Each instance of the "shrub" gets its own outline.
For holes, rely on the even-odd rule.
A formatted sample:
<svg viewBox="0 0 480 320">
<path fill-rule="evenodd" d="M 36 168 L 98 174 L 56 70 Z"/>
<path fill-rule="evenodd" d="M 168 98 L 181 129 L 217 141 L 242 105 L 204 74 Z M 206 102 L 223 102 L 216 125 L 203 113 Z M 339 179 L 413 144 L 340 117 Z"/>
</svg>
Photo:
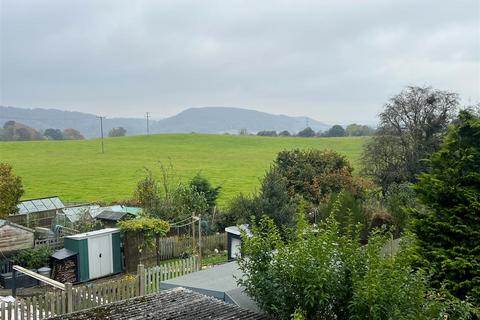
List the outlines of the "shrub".
<svg viewBox="0 0 480 320">
<path fill-rule="evenodd" d="M 213 187 L 206 177 L 204 177 L 199 174 L 198 174 L 194 176 L 190 182 L 190 186 L 195 188 L 196 191 L 204 194 L 207 204 L 209 208 L 212 208 L 216 205 L 216 201 L 218 197 L 221 187 L 217 186 L 218 187 Z"/>
<path fill-rule="evenodd" d="M 163 237 L 169 232 L 170 228 L 170 224 L 164 220 L 153 218 L 148 218 L 144 217 L 144 218 L 129 220 L 121 221 L 117 224 L 121 231 L 135 233 L 143 235 L 144 242 L 144 246 L 152 247 L 155 243 L 153 241 L 159 237 Z"/>
<path fill-rule="evenodd" d="M 160 199 L 158 187 L 158 184 L 151 171 L 145 168 L 145 177 L 137 183 L 137 187 L 134 193 L 134 200 L 141 206 L 143 210 L 147 215 L 156 213 L 158 211 L 160 204 Z"/>
<path fill-rule="evenodd" d="M 312 203 L 318 204 L 325 200 L 330 195 L 345 190 L 352 192 L 356 196 L 360 196 L 363 190 L 360 180 L 356 179 L 352 176 L 353 169 L 349 163 L 345 156 L 339 154 L 333 151 L 309 150 L 296 150 L 283 151 L 278 154 L 273 167 L 286 179 L 288 191 L 292 195 L 297 194 Z"/>
<path fill-rule="evenodd" d="M 349 227 L 351 223 L 361 225 L 361 237 L 362 241 L 366 241 L 372 220 L 372 212 L 364 205 L 364 201 L 355 197 L 352 193 L 344 191 L 330 197 L 326 203 L 320 206 L 320 212 L 316 222 L 324 220 L 331 216 L 333 216 L 339 225 L 339 231 L 346 236 L 346 231 Z"/>
<path fill-rule="evenodd" d="M 76 230 L 81 233 L 88 232 L 101 229 L 103 228 L 103 224 L 101 221 L 91 217 L 89 211 L 88 213 L 88 209 L 87 209 L 80 211 L 78 220 L 73 223 L 72 228 Z"/>
<path fill-rule="evenodd" d="M 417 207 L 417 203 L 414 189 L 412 184 L 408 183 L 395 184 L 395 183 L 388 188 L 384 198 L 385 205 L 391 215 L 393 224 L 395 225 L 396 231 L 395 229 L 396 235 L 400 235 L 406 228 L 409 222 L 409 208 L 413 208 Z"/>
<path fill-rule="evenodd" d="M 218 221 L 219 227 L 223 227 L 240 224 L 247 223 L 252 216 L 256 219 L 260 218 L 262 214 L 271 218 L 278 227 L 282 229 L 290 227 L 294 225 L 296 214 L 296 203 L 290 196 L 287 189 L 287 182 L 285 178 L 278 173 L 277 169 L 272 167 L 265 175 L 262 181 L 260 192 L 249 197 L 241 194 L 233 199 L 230 203 L 226 214 L 223 215 L 223 219 Z M 225 225 L 227 223 L 230 225 Z"/>
<path fill-rule="evenodd" d="M 453 302 L 450 310 L 443 308 L 441 303 L 429 290 L 425 273 L 421 270 L 414 271 L 411 266 L 412 251 L 411 242 L 406 240 L 397 254 L 382 252 L 390 235 L 374 234 L 366 246 L 361 246 L 358 237 L 343 236 L 339 231 L 339 226 L 333 217 L 329 217 L 316 228 L 309 226 L 304 219 L 304 215 L 301 209 L 298 216 L 297 228 L 289 242 L 283 240 L 274 222 L 269 217 L 264 217 L 252 227 L 252 237 L 244 237 L 241 249 L 242 253 L 238 263 L 244 275 L 238 282 L 263 310 L 276 319 L 288 319 L 294 315 L 308 319 L 443 319 L 457 312 L 464 316 L 457 319 L 467 319 L 472 307 L 465 303 L 465 310 L 460 310 Z M 347 233 L 358 234 L 358 228 L 351 224 Z"/>
<path fill-rule="evenodd" d="M 18 212 L 17 204 L 24 192 L 21 179 L 20 177 L 16 176 L 12 173 L 12 168 L 9 164 L 0 162 L 0 219 L 9 215 L 14 214 Z"/>
<path fill-rule="evenodd" d="M 173 216 L 170 216 L 171 219 L 178 219 L 182 220 L 194 214 L 203 214 L 207 211 L 208 207 L 208 203 L 204 193 L 197 190 L 195 186 L 188 185 L 184 185 L 180 184 L 174 191 L 172 195 L 172 202 Z"/>
<path fill-rule="evenodd" d="M 287 189 L 288 185 L 286 178 L 281 175 L 275 167 L 272 167 L 266 174 L 262 182 L 260 192 L 257 201 L 259 210 L 257 213 L 258 218 L 262 214 L 263 214 L 271 218 L 279 228 L 290 227 L 294 225 L 297 207 L 295 202 L 290 196 Z"/>
<path fill-rule="evenodd" d="M 241 193 L 234 197 L 228 204 L 226 210 L 219 213 L 215 221 L 216 227 L 215 225 L 216 230 L 221 232 L 227 227 L 236 225 L 240 224 L 244 224 L 249 222 L 251 217 L 254 216 L 255 218 L 259 217 L 261 211 L 260 206 L 257 195 L 248 196 Z"/>
<path fill-rule="evenodd" d="M 49 260 L 51 253 L 52 255 L 52 251 L 49 247 L 43 246 L 42 247 L 38 247 L 24 250 L 20 251 L 11 258 L 12 263 L 23 267 L 29 269 L 37 269 L 49 265 Z"/>
</svg>

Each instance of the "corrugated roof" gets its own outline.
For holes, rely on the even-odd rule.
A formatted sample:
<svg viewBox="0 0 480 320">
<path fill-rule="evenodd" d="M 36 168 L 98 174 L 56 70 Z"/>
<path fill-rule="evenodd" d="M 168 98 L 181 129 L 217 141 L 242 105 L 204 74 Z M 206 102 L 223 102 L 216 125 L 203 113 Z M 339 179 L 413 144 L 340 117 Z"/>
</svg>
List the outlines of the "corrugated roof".
<svg viewBox="0 0 480 320">
<path fill-rule="evenodd" d="M 177 288 L 170 290 L 162 291 L 158 293 L 134 298 L 78 312 L 51 318 L 53 320 L 87 320 L 114 319 L 118 320 L 135 319 L 139 320 L 144 319 L 156 320 L 165 319 L 175 320 L 182 319 L 196 319 L 200 320 L 209 319 L 236 319 L 255 320 L 268 319 L 266 315 L 256 313 L 222 301 L 182 288 Z"/>
</svg>

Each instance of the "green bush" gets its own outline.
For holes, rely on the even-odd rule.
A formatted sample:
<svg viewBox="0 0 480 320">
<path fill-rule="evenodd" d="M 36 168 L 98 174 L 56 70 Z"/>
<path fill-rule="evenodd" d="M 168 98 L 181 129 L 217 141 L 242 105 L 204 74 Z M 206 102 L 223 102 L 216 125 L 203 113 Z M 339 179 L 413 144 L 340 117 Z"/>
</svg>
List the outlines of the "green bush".
<svg viewBox="0 0 480 320">
<path fill-rule="evenodd" d="M 23 267 L 29 269 L 37 269 L 49 265 L 49 259 L 52 252 L 51 248 L 45 247 L 36 247 L 38 248 L 26 249 L 21 251 L 14 255 L 11 259 L 12 263 Z"/>
<path fill-rule="evenodd" d="M 331 195 L 346 190 L 354 194 L 358 197 L 362 195 L 363 187 L 360 179 L 354 178 L 352 174 L 353 170 L 346 157 L 333 151 L 311 150 L 302 150 L 296 149 L 294 150 L 283 151 L 278 154 L 273 166 L 278 173 L 286 179 L 287 183 L 287 189 L 290 195 L 299 195 L 309 202 L 317 205 L 321 203 Z"/>
<path fill-rule="evenodd" d="M 409 223 L 409 208 L 413 208 L 417 207 L 415 192 L 412 184 L 406 182 L 398 184 L 394 183 L 389 186 L 385 194 L 384 201 L 386 207 L 390 213 L 392 217 L 395 228 L 396 235 L 399 236 L 407 227 Z"/>
<path fill-rule="evenodd" d="M 411 241 L 404 241 L 398 254 L 389 253 L 385 254 L 385 246 L 390 236 L 384 233 L 377 233 L 371 236 L 367 245 L 361 246 L 358 237 L 345 236 L 340 233 L 338 222 L 331 216 L 314 228 L 307 223 L 301 209 L 298 219 L 297 230 L 288 243 L 282 239 L 281 234 L 273 221 L 267 217 L 263 217 L 252 229 L 253 237 L 244 237 L 241 250 L 242 254 L 238 261 L 240 268 L 245 274 L 239 282 L 262 309 L 276 319 L 290 319 L 292 315 L 299 317 L 303 315 L 305 319 L 444 319 L 470 319 L 471 306 L 465 303 L 450 302 L 449 308 L 429 289 L 426 274 L 421 270 L 413 270 L 411 266 L 412 254 Z M 350 223 L 347 234 L 358 234 L 358 227 Z"/>
<path fill-rule="evenodd" d="M 215 218 L 215 229 L 219 232 L 223 232 L 226 227 L 233 226 L 240 224 L 245 224 L 249 222 L 252 216 L 259 217 L 261 212 L 260 205 L 258 199 L 256 195 L 250 196 L 245 195 L 241 193 L 229 202 L 227 207 L 225 211 L 220 211 Z"/>
<path fill-rule="evenodd" d="M 217 221 L 217 225 L 222 225 L 219 227 L 223 227 L 240 224 L 248 223 L 252 216 L 257 220 L 263 215 L 270 217 L 278 227 L 282 229 L 292 227 L 295 223 L 297 206 L 294 199 L 289 194 L 287 188 L 288 184 L 286 178 L 279 174 L 278 170 L 273 166 L 265 175 L 261 184 L 260 192 L 249 197 L 241 194 L 234 198 L 230 201 L 227 211 Z"/>
<path fill-rule="evenodd" d="M 216 201 L 218 197 L 221 187 L 217 186 L 218 187 L 213 187 L 206 177 L 204 177 L 199 174 L 198 174 L 194 176 L 190 182 L 190 186 L 195 188 L 196 192 L 203 193 L 206 199 L 209 208 L 213 208 L 216 205 Z"/>
</svg>

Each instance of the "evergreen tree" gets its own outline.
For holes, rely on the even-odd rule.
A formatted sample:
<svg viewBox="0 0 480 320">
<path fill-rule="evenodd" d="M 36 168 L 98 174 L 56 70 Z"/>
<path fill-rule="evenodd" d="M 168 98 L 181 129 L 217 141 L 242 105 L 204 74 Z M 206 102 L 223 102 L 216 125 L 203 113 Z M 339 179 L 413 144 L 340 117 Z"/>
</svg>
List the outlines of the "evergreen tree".
<svg viewBox="0 0 480 320">
<path fill-rule="evenodd" d="M 416 189 L 420 201 L 426 206 L 426 210 L 415 210 L 416 221 L 413 225 L 418 238 L 420 255 L 424 264 L 432 273 L 432 284 L 436 287 L 443 286 L 454 295 L 463 299 L 469 296 L 475 304 L 480 304 L 480 118 L 469 111 L 462 111 L 454 125 L 450 128 L 439 151 L 433 154 L 428 164 L 428 171 L 420 176 Z"/>
</svg>

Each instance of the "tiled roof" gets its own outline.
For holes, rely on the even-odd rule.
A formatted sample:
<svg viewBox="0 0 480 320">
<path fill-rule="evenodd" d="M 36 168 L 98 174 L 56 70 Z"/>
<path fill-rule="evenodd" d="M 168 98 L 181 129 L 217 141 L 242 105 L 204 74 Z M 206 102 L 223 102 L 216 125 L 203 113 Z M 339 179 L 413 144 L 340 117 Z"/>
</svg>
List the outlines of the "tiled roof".
<svg viewBox="0 0 480 320">
<path fill-rule="evenodd" d="M 126 300 L 95 308 L 49 319 L 82 320 L 102 320 L 107 319 L 116 320 L 133 319 L 138 320 L 143 319 L 156 320 L 167 319 L 171 320 L 182 319 L 244 319 L 248 320 L 265 319 L 269 319 L 264 315 L 255 313 L 210 297 L 182 288 L 176 288 L 158 293 Z"/>
</svg>

